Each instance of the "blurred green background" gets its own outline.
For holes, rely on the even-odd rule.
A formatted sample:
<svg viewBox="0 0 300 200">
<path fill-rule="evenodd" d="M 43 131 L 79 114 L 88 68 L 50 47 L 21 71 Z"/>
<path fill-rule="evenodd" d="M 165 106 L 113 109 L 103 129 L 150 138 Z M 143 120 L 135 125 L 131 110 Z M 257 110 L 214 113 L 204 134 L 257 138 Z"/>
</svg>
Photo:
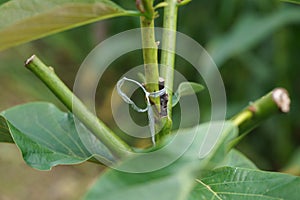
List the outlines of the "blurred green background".
<svg viewBox="0 0 300 200">
<path fill-rule="evenodd" d="M 293 4 L 270 0 L 266 1 L 258 0 L 229 0 L 223 1 L 195 0 L 179 10 L 178 30 L 188 35 L 204 46 L 214 59 L 219 68 L 223 78 L 227 93 L 228 117 L 238 112 L 251 101 L 258 98 L 276 87 L 285 87 L 290 93 L 292 101 L 290 114 L 275 116 L 261 125 L 245 138 L 237 147 L 254 161 L 259 168 L 267 170 L 286 171 L 299 175 L 300 157 L 299 145 L 300 140 L 300 80 L 298 76 L 300 72 L 300 6 Z M 63 106 L 36 77 L 23 67 L 23 62 L 32 54 L 36 54 L 48 64 L 54 67 L 56 72 L 68 86 L 72 88 L 77 71 L 85 57 L 97 44 L 110 36 L 126 30 L 139 27 L 139 18 L 123 17 L 103 21 L 54 35 L 0 52 L 0 110 L 4 110 L 12 106 L 32 101 L 49 101 L 54 103 L 64 110 Z M 11 144 L 0 144 L 0 199 L 78 199 L 101 172 L 102 168 L 90 163 L 74 166 L 60 166 L 49 172 L 39 172 L 26 166 L 15 146 Z M 101 84 L 106 86 L 97 90 L 97 108 L 100 118 L 116 130 L 110 111 L 110 94 L 115 83 L 121 75 L 133 66 L 140 65 L 142 61 L 141 52 L 134 52 L 119 59 L 105 72 L 105 76 L 101 79 Z M 178 58 L 176 65 L 183 68 L 176 68 L 190 80 L 198 82 L 200 78 L 194 75 L 193 68 L 182 60 Z M 199 95 L 204 122 L 208 117 L 209 109 L 206 105 L 208 92 L 204 92 Z M 134 1 L 116 1 L 126 8 L 135 9 Z M 157 26 L 162 26 L 162 21 L 160 17 L 157 21 Z M 160 16 L 164 12 L 159 10 Z"/>
</svg>

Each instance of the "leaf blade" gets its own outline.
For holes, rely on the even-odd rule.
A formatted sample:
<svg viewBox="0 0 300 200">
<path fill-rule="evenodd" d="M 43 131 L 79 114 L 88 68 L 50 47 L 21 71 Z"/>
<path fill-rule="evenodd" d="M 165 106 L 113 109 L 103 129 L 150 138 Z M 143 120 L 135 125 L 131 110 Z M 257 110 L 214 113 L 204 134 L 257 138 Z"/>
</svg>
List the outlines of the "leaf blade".
<svg viewBox="0 0 300 200">
<path fill-rule="evenodd" d="M 220 158 L 224 158 L 224 154 L 227 148 L 226 144 L 237 135 L 237 130 L 235 126 L 229 122 L 224 124 L 224 123 L 215 122 L 211 124 L 209 123 L 189 129 L 184 129 L 177 135 L 179 143 L 174 143 L 172 148 L 168 149 L 160 155 L 161 154 L 155 154 L 152 159 L 138 159 L 144 156 L 138 156 L 127 160 L 120 165 L 130 164 L 134 167 L 139 166 L 145 167 L 151 165 L 151 162 L 161 162 L 165 161 L 165 158 L 171 156 L 179 150 L 183 142 L 192 138 L 186 135 L 193 135 L 196 130 L 197 136 L 188 150 L 185 151 L 184 155 L 170 165 L 164 168 L 155 171 L 142 173 L 131 173 L 114 170 L 112 169 L 101 175 L 101 176 L 84 198 L 86 200 L 94 200 L 101 198 L 109 200 L 115 200 L 125 196 L 129 199 L 134 200 L 142 199 L 144 200 L 161 199 L 186 200 L 195 183 L 194 179 L 201 173 L 206 170 L 208 166 L 220 162 Z M 202 147 L 204 141 L 208 152 L 204 153 L 206 157 L 199 160 L 199 151 L 203 153 Z M 214 128 L 222 126 L 222 134 L 220 135 L 214 133 Z"/>
<path fill-rule="evenodd" d="M 57 109 L 53 104 L 42 102 L 36 102 L 18 106 L 17 106 L 0 113 L 1 119 L 5 118 L 8 129 L 15 143 L 22 153 L 23 158 L 28 165 L 39 170 L 49 170 L 54 166 L 64 164 L 78 164 L 94 157 L 106 164 L 111 164 L 115 158 L 111 153 L 102 143 L 95 139 L 89 131 L 69 113 L 65 113 Z"/>
<path fill-rule="evenodd" d="M 93 22 L 109 18 L 121 16 L 129 16 L 138 13 L 132 13 L 134 12 L 125 10 L 109 0 L 62 0 L 61 1 L 55 0 L 35 0 L 31 1 L 19 0 L 12 0 L 0 6 L 0 50 L 4 49 L 26 42 L 46 36 L 55 33 L 76 27 Z"/>
<path fill-rule="evenodd" d="M 256 165 L 251 161 L 244 155 L 242 153 L 235 149 L 232 149 L 226 156 L 222 163 L 221 163 L 216 167 L 218 168 L 227 166 L 232 167 L 246 168 L 251 169 L 257 169 Z"/>
<path fill-rule="evenodd" d="M 222 168 L 219 168 L 211 172 L 205 177 L 198 181 L 199 184 L 195 187 L 189 199 L 189 200 L 200 199 L 206 199 L 210 196 L 202 196 L 203 193 L 211 192 L 212 196 L 217 197 L 221 199 L 233 199 L 231 200 L 240 199 L 288 199 L 295 200 L 299 198 L 300 193 L 298 189 L 300 185 L 300 178 L 290 175 L 272 172 L 266 172 L 257 170 L 240 168 L 230 167 L 226 167 Z"/>
<path fill-rule="evenodd" d="M 173 96 L 172 99 L 172 107 L 173 107 L 179 102 L 180 98 L 184 96 L 195 95 L 195 94 L 200 92 L 206 88 L 202 85 L 198 83 L 194 82 L 183 82 L 181 83 L 180 83 L 177 90 Z"/>
</svg>

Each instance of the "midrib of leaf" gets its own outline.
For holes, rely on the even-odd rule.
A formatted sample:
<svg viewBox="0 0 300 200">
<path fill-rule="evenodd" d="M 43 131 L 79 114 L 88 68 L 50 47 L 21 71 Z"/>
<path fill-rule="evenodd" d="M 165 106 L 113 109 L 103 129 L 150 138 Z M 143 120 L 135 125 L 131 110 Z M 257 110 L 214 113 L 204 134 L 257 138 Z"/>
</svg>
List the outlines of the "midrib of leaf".
<svg viewBox="0 0 300 200">
<path fill-rule="evenodd" d="M 212 190 L 210 186 L 207 185 L 200 180 L 198 179 L 196 179 L 196 183 L 197 182 L 204 186 L 204 188 L 206 188 L 209 192 L 213 194 L 213 196 L 220 200 L 222 200 L 222 198 L 218 196 L 218 194 L 214 191 Z"/>
</svg>

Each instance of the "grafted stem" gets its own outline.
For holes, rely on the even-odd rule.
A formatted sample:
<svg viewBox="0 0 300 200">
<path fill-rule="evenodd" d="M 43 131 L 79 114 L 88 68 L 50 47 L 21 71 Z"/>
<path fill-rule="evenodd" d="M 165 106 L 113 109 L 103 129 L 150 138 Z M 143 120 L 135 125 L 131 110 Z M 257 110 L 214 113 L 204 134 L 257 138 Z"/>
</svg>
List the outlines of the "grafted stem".
<svg viewBox="0 0 300 200">
<path fill-rule="evenodd" d="M 140 3 L 136 5 L 143 9 L 144 16 L 141 16 L 140 20 L 143 51 L 144 66 L 145 76 L 145 86 L 148 92 L 155 92 L 159 90 L 159 83 L 158 56 L 158 50 L 157 43 L 155 37 L 155 29 L 154 22 L 155 12 L 153 6 L 153 0 L 136 0 Z M 160 97 L 151 97 L 150 99 L 153 106 L 153 114 L 148 115 L 150 121 L 155 122 L 152 124 L 150 124 L 150 129 L 152 133 L 151 133 L 154 138 L 154 134 L 159 132 L 162 128 L 163 124 L 162 119 L 160 115 L 161 111 L 160 101 Z M 152 137 L 152 141 L 156 142 L 160 138 L 156 137 L 155 140 Z M 149 114 L 149 110 L 148 113 Z"/>
</svg>

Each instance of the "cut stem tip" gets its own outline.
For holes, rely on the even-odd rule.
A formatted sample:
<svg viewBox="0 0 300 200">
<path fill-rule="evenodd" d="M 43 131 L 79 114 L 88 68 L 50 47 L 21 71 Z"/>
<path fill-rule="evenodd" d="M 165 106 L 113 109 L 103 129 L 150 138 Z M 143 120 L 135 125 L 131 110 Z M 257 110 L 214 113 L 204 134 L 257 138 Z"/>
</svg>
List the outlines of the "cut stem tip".
<svg viewBox="0 0 300 200">
<path fill-rule="evenodd" d="M 36 56 L 37 55 L 33 55 L 25 61 L 25 66 L 28 66 L 33 60 Z"/>
<path fill-rule="evenodd" d="M 282 88 L 277 88 L 273 90 L 272 97 L 274 101 L 277 105 L 281 112 L 286 113 L 288 113 L 290 110 L 290 105 L 291 101 L 289 97 L 289 95 L 286 89 Z"/>
</svg>

